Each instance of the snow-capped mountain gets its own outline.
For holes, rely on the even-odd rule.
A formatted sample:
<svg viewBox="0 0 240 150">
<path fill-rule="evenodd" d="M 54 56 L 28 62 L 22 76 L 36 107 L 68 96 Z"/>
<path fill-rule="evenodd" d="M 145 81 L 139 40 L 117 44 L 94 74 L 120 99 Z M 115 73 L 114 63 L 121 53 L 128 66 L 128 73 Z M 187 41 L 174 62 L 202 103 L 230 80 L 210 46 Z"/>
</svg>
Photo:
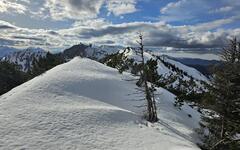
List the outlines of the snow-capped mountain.
<svg viewBox="0 0 240 150">
<path fill-rule="evenodd" d="M 79 45 L 75 45 L 63 51 L 63 56 L 64 54 L 65 59 L 72 59 L 77 56 L 86 57 L 87 55 L 86 50 L 89 46 L 90 45 L 86 45 L 81 43 Z"/>
<path fill-rule="evenodd" d="M 145 60 L 153 59 L 158 61 L 158 74 L 162 76 L 161 81 L 165 86 L 164 87 L 169 89 L 173 88 L 178 90 L 180 89 L 185 91 L 185 93 L 191 93 L 192 91 L 202 93 L 200 92 L 205 91 L 205 83 L 209 82 L 205 76 L 195 69 L 187 66 L 166 56 L 162 55 L 157 56 L 149 51 L 144 53 Z M 79 44 L 72 47 L 63 51 L 62 55 L 68 60 L 70 60 L 75 57 L 78 56 L 89 58 L 95 60 L 100 61 L 107 56 L 111 54 L 124 53 L 124 58 L 121 59 L 133 59 L 136 63 L 140 60 L 140 56 L 136 55 L 136 52 L 134 48 L 124 48 L 120 46 L 99 46 Z M 16 64 L 20 66 L 21 70 L 26 72 L 30 70 L 34 59 L 38 60 L 41 57 L 45 57 L 47 52 L 42 49 L 38 48 L 30 48 L 28 49 L 14 52 L 7 55 L 0 60 L 7 61 Z"/>
<path fill-rule="evenodd" d="M 85 57 L 98 60 L 105 56 L 105 55 L 118 52 L 120 50 L 124 48 L 120 46 L 111 46 L 103 45 L 99 46 L 93 45 L 88 45 L 81 43 L 77 45 L 75 45 L 63 51 L 63 54 L 66 59 L 71 59 L 77 56 L 84 57 Z"/>
<path fill-rule="evenodd" d="M 209 83 L 209 81 L 207 77 L 206 77 L 201 73 L 195 69 L 182 64 L 182 63 L 175 61 L 170 58 L 166 56 L 157 56 L 153 54 L 150 52 L 144 52 L 145 61 L 152 59 L 157 61 L 158 73 L 161 77 L 161 83 L 165 88 L 172 89 L 176 89 L 181 91 L 185 93 L 185 94 L 193 92 L 201 93 L 205 91 L 206 91 L 205 85 Z M 119 55 L 117 59 L 121 59 L 124 61 L 124 65 L 129 63 L 127 62 L 140 63 L 141 58 L 139 57 L 141 56 L 136 54 L 136 50 L 133 48 L 125 48 L 127 49 L 123 49 L 113 55 Z M 117 61 L 110 58 L 112 57 L 106 57 L 108 58 L 103 61 L 103 63 L 108 64 L 105 62 L 113 61 Z M 134 68 L 130 66 L 128 66 L 129 70 L 126 71 L 131 72 Z M 115 63 L 117 62 L 112 62 Z"/>
<path fill-rule="evenodd" d="M 19 51 L 20 50 L 15 48 L 4 46 L 0 46 L 0 59 L 5 56 L 13 52 Z"/>
<path fill-rule="evenodd" d="M 87 57 L 92 59 L 99 60 L 106 56 L 107 55 L 111 54 L 116 53 L 122 49 L 124 49 L 124 47 L 120 46 L 114 46 L 103 45 L 99 46 L 91 46 L 86 49 L 87 55 Z"/>
<path fill-rule="evenodd" d="M 152 124 L 141 119 L 146 108 L 137 106 L 144 106 L 144 101 L 139 101 L 137 97 L 143 97 L 143 94 L 136 95 L 136 84 L 132 81 L 135 77 L 128 73 L 119 74 L 118 70 L 106 66 L 98 62 L 84 58 L 75 58 L 69 62 L 58 66 L 43 74 L 33 79 L 5 94 L 0 97 L 0 123 L 1 149 L 100 149 L 113 150 L 131 149 L 142 150 L 146 149 L 151 150 L 163 150 L 167 149 L 172 150 L 177 150 L 181 149 L 188 150 L 199 150 L 195 143 L 199 141 L 194 130 L 199 127 L 200 114 L 195 110 L 185 104 L 181 110 L 173 106 L 176 96 L 162 88 L 156 88 L 159 122 Z"/>
<path fill-rule="evenodd" d="M 20 67 L 20 70 L 26 72 L 30 70 L 28 69 L 31 69 L 33 61 L 36 59 L 37 60 L 41 57 L 45 57 L 47 53 L 46 51 L 40 48 L 28 48 L 25 50 L 21 50 L 13 52 L 10 53 L 1 58 L 1 61 L 5 61 L 16 64 L 17 65 Z"/>
<path fill-rule="evenodd" d="M 176 89 L 181 91 L 185 93 L 190 93 L 194 92 L 201 93 L 206 91 L 206 86 L 209 82 L 208 78 L 201 73 L 197 70 L 191 67 L 189 67 L 165 55 L 156 55 L 150 51 L 146 51 L 144 55 L 146 61 L 151 59 L 158 60 L 158 74 L 162 76 L 161 81 L 165 88 L 172 89 Z M 129 48 L 131 47 L 126 48 L 119 46 L 96 46 L 80 44 L 72 47 L 64 51 L 63 54 L 66 58 L 74 58 L 75 56 L 79 56 L 101 61 L 109 55 L 114 54 L 119 54 L 123 53 L 124 58 L 120 58 L 126 61 L 132 59 L 139 64 L 140 56 L 136 54 L 136 48 Z M 131 72 L 131 70 L 128 71 Z M 104 63 L 106 62 L 101 62 Z"/>
<path fill-rule="evenodd" d="M 126 48 L 119 46 L 96 46 L 80 44 L 65 50 L 63 53 L 66 56 L 70 56 L 67 58 L 73 58 L 77 56 L 85 57 L 90 58 L 96 58 L 94 59 L 98 60 L 102 59 L 105 56 L 110 54 L 119 53 L 125 53 L 124 55 L 130 59 L 133 58 L 136 62 L 139 61 L 140 57 L 136 55 L 135 48 L 129 48 L 131 47 Z M 169 63 L 173 65 L 179 69 L 183 71 L 188 75 L 200 81 L 208 82 L 208 79 L 201 73 L 195 69 L 191 67 L 189 67 L 181 63 L 176 61 L 165 55 L 158 55 L 161 60 L 167 63 Z M 170 70 L 172 69 L 166 69 L 166 65 L 159 73 L 162 75 L 167 76 L 173 73 L 174 72 Z M 145 60 L 148 60 L 152 58 L 157 59 L 156 55 L 148 51 L 149 52 L 145 52 Z M 160 67 L 165 64 L 159 64 L 159 68 Z"/>
<path fill-rule="evenodd" d="M 177 74 L 177 72 L 170 68 L 172 67 L 167 67 L 167 66 L 164 62 L 169 64 L 184 72 L 183 76 L 186 76 L 182 78 L 185 78 L 187 81 L 187 76 L 195 78 L 197 80 L 201 81 L 208 82 L 208 80 L 205 76 L 195 69 L 191 67 L 189 67 L 179 62 L 173 60 L 169 57 L 165 55 L 161 55 L 157 56 L 152 54 L 151 53 L 149 50 L 148 52 L 144 52 L 144 55 L 145 61 L 152 59 L 158 60 L 158 70 L 159 74 L 165 76 L 165 77 L 169 77 L 172 74 Z M 134 59 L 135 62 L 139 62 L 141 60 L 140 55 L 137 55 L 136 50 L 133 49 L 135 48 L 129 48 L 119 51 L 119 53 L 124 53 L 124 56 L 128 58 L 129 59 Z"/>
</svg>

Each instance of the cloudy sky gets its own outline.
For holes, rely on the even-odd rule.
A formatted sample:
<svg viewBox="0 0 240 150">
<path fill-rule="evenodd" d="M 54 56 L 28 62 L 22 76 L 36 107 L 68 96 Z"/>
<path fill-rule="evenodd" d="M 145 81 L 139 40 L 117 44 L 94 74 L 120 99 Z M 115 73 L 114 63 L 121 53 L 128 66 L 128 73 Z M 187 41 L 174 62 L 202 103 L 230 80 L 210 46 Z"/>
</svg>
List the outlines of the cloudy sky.
<svg viewBox="0 0 240 150">
<path fill-rule="evenodd" d="M 89 43 L 102 44 L 131 46 L 135 45 L 138 32 L 143 32 L 145 40 L 145 45 L 155 47 L 161 47 L 167 50 L 179 49 L 182 50 L 214 50 L 224 46 L 229 38 L 236 36 L 240 38 L 240 0 L 0 0 L 0 46 L 27 47 L 41 47 L 48 50 L 59 50 L 81 42 Z"/>
</svg>

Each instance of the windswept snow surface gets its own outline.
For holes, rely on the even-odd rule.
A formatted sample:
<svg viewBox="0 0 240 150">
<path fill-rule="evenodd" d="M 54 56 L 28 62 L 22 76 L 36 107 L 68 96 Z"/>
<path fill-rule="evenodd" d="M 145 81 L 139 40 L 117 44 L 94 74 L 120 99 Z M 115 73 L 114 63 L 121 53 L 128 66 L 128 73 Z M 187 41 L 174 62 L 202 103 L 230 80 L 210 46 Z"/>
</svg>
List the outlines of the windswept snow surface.
<svg viewBox="0 0 240 150">
<path fill-rule="evenodd" d="M 164 89 L 158 89 L 157 91 L 160 95 L 158 96 L 159 122 L 154 124 L 147 123 L 142 118 L 144 108 L 138 107 L 144 103 L 136 100 L 143 96 L 140 94 L 136 94 L 136 88 L 135 81 L 126 81 L 133 78 L 129 73 L 120 74 L 116 70 L 94 61 L 88 59 L 76 58 L 67 63 L 54 68 L 46 73 L 16 88 L 0 97 L 0 149 L 8 150 L 17 149 L 50 149 L 54 150 L 58 149 L 83 150 L 87 149 L 94 150 L 100 150 L 104 149 L 113 150 L 137 149 L 150 150 L 188 150 L 200 149 L 192 142 L 196 142 L 197 138 L 193 130 L 198 126 L 199 114 L 188 106 L 184 106 L 181 111 L 173 106 L 175 96 Z M 192 114 L 192 118 L 188 117 L 188 114 Z"/>
</svg>

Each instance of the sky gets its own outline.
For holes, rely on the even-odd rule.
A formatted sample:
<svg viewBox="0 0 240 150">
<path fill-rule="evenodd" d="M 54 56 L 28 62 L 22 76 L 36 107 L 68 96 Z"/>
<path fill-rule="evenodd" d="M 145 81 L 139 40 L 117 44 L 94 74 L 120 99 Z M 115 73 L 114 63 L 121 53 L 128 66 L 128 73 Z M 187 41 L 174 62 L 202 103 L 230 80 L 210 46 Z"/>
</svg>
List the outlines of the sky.
<svg viewBox="0 0 240 150">
<path fill-rule="evenodd" d="M 144 44 L 149 47 L 159 47 L 167 51 L 175 50 L 206 51 L 215 51 L 225 46 L 231 38 L 236 37 L 240 39 L 240 0 L 0 0 L 0 46 L 5 46 L 21 48 L 28 47 L 40 47 L 50 51 L 59 51 L 81 42 L 86 43 L 92 43 L 98 45 L 112 45 L 135 46 L 139 31 L 144 34 Z"/>
</svg>

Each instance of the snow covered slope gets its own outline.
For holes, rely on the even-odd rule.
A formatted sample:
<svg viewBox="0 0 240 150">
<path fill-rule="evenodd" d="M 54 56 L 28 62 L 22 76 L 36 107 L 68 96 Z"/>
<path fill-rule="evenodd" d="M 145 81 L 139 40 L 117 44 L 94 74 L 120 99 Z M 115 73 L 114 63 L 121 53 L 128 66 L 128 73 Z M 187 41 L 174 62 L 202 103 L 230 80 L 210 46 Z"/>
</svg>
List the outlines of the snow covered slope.
<svg viewBox="0 0 240 150">
<path fill-rule="evenodd" d="M 202 81 L 209 82 L 208 78 L 204 76 L 204 75 L 194 68 L 190 67 L 187 66 L 181 63 L 169 58 L 170 57 L 164 56 L 161 57 L 165 60 L 163 61 L 165 61 L 171 64 L 173 64 L 178 68 L 184 71 L 190 76 L 191 76 L 196 79 L 200 81 Z"/>
<path fill-rule="evenodd" d="M 78 56 L 85 57 L 96 60 L 100 60 L 107 55 L 111 54 L 122 53 L 129 59 L 133 59 L 137 62 L 141 60 L 140 56 L 136 55 L 136 52 L 135 52 L 137 48 L 132 48 L 128 47 L 126 48 L 119 46 L 100 46 L 88 45 L 80 44 L 72 47 L 64 51 L 64 55 L 68 55 L 65 53 L 70 53 L 72 57 L 68 57 L 70 58 Z M 183 74 L 183 75 L 182 79 L 188 81 L 190 80 L 190 77 L 192 77 L 196 80 L 199 80 L 195 82 L 197 82 L 202 81 L 207 83 L 209 82 L 207 77 L 206 77 L 201 73 L 195 69 L 191 67 L 189 67 L 179 62 L 175 61 L 164 55 L 157 55 L 160 57 L 166 62 L 172 65 L 173 65 L 187 74 L 187 76 Z M 177 73 L 171 69 L 161 62 L 159 62 L 159 74 L 165 77 L 165 78 L 169 78 L 170 75 L 176 75 Z M 152 58 L 152 59 L 156 59 L 156 56 L 150 51 L 144 53 L 145 59 L 146 61 Z M 196 84 L 200 85 L 200 82 Z"/>
<path fill-rule="evenodd" d="M 169 64 L 173 65 L 177 68 L 183 71 L 184 73 L 185 71 L 187 75 L 192 77 L 200 81 L 208 82 L 208 79 L 201 73 L 195 69 L 191 67 L 189 67 L 179 62 L 173 60 L 168 57 L 169 56 L 163 55 L 159 55 L 159 57 Z M 137 55 L 133 48 L 128 48 L 124 50 L 122 50 L 118 53 L 120 53 L 124 52 L 126 57 L 130 59 L 132 58 L 133 59 L 137 62 L 139 62 L 141 59 L 139 55 Z M 177 74 L 172 70 L 170 69 L 165 65 L 161 62 L 158 63 L 159 69 L 159 74 L 164 75 L 162 76 L 167 76 L 171 74 Z M 144 52 L 145 61 L 149 60 L 150 59 L 156 59 L 156 56 L 151 54 L 151 52 Z M 186 77 L 185 78 L 186 80 Z"/>
<path fill-rule="evenodd" d="M 144 104 L 142 101 L 135 101 L 143 96 L 140 94 L 136 94 L 136 84 L 132 81 L 126 81 L 133 78 L 130 74 L 126 73 L 120 74 L 114 69 L 89 59 L 80 58 L 76 58 L 65 64 L 56 67 L 42 75 L 37 77 L 30 81 L 25 83 L 0 97 L 0 149 L 53 149 L 79 149 L 83 150 L 87 149 L 96 150 L 102 149 L 115 150 L 132 149 L 155 150 L 192 150 L 199 149 L 193 142 L 198 141 L 193 129 L 198 127 L 198 123 L 200 116 L 196 111 L 187 106 L 183 106 L 182 111 L 173 106 L 175 96 L 164 89 L 156 89 L 159 94 L 157 103 L 160 121 L 155 124 L 146 123 L 142 118 L 144 108 L 136 107 Z M 192 115 L 192 118 L 188 117 L 188 113 Z"/>
<path fill-rule="evenodd" d="M 206 84 L 210 82 L 209 81 L 207 77 L 206 77 L 201 73 L 195 69 L 187 66 L 171 59 L 169 57 L 160 55 L 160 56 L 153 55 L 151 52 L 144 52 L 144 55 L 145 61 L 151 60 L 149 59 L 157 60 L 158 72 L 158 74 L 162 76 L 161 81 L 165 86 L 165 88 L 173 88 L 179 90 L 185 91 L 188 93 L 194 92 L 201 93 L 205 91 L 206 91 Z M 136 54 L 136 50 L 132 48 L 127 48 L 122 50 L 115 54 L 124 54 L 123 61 L 132 60 L 136 63 L 139 63 L 141 59 L 140 57 L 141 56 Z M 131 72 L 131 66 L 130 68 L 129 66 L 130 70 Z"/>
<path fill-rule="evenodd" d="M 6 61 L 12 63 L 13 63 L 20 66 L 20 70 L 26 72 L 30 69 L 31 69 L 32 65 L 34 59 L 38 59 L 37 60 L 41 57 L 45 57 L 47 53 L 47 52 L 40 48 L 29 48 L 25 50 L 14 51 L 16 52 L 9 53 L 2 58 L 1 61 Z"/>
</svg>

